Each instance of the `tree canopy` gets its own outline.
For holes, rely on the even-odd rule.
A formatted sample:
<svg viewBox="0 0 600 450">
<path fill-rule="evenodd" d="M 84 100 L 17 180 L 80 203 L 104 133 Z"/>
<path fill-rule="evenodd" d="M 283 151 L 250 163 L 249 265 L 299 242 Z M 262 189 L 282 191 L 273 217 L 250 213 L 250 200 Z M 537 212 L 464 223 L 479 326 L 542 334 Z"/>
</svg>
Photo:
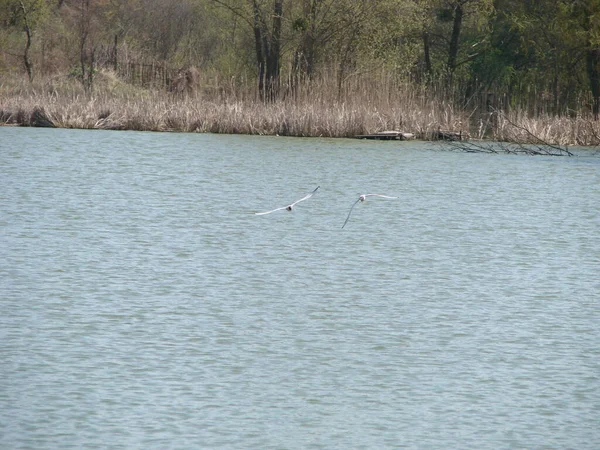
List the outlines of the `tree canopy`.
<svg viewBox="0 0 600 450">
<path fill-rule="evenodd" d="M 293 93 L 296 85 L 313 83 L 323 77 L 334 78 L 341 96 L 348 80 L 365 73 L 382 70 L 396 79 L 425 87 L 466 108 L 486 94 L 495 108 L 522 107 L 531 113 L 570 114 L 589 112 L 597 117 L 600 109 L 600 1 L 594 0 L 0 0 L 0 72 L 6 75 L 24 73 L 30 77 L 60 73 L 75 73 L 91 87 L 94 72 L 102 67 L 117 70 L 128 62 L 159 63 L 174 68 L 196 67 L 199 71 L 219 74 L 222 79 L 252 80 L 265 101 Z"/>
</svg>

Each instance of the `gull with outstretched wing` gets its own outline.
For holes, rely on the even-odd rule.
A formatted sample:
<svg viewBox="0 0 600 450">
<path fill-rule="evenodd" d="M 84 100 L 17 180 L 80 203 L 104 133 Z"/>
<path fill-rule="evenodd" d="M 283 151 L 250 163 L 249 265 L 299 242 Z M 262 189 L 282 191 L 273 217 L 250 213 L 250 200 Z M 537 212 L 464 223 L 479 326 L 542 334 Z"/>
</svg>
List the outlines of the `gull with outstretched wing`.
<svg viewBox="0 0 600 450">
<path fill-rule="evenodd" d="M 377 194 L 361 194 L 354 204 L 353 204 L 343 225 L 342 228 L 344 228 L 349 219 L 353 209 L 357 203 L 365 201 L 367 197 L 378 197 L 392 199 L 396 199 L 399 197 L 385 196 L 387 195 Z"/>
<path fill-rule="evenodd" d="M 272 213 L 277 211 L 282 210 L 292 211 L 295 205 L 312 197 L 316 192 L 319 188 L 321 186 L 316 186 L 318 187 L 311 192 L 311 193 L 300 199 L 286 206 L 285 206 L 271 210 L 270 211 L 254 213 L 256 215 L 264 215 Z"/>
</svg>

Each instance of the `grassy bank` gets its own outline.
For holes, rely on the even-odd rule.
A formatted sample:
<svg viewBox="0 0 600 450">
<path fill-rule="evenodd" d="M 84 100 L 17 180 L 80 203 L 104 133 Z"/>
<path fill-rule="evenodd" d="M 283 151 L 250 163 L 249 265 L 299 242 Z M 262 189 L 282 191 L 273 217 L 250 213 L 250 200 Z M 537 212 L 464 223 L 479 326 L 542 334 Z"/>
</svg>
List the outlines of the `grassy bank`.
<svg viewBox="0 0 600 450">
<path fill-rule="evenodd" d="M 227 133 L 297 136 L 347 137 L 387 130 L 395 130 L 412 133 L 419 139 L 427 140 L 436 139 L 439 129 L 467 132 L 474 138 L 526 143 L 535 138 L 551 144 L 594 146 L 600 144 L 600 125 L 587 116 L 555 117 L 544 115 L 533 118 L 515 110 L 505 114 L 485 112 L 475 107 L 469 111 L 459 110 L 426 90 L 406 85 L 397 85 L 384 78 L 357 79 L 346 83 L 343 91 L 326 83 L 313 83 L 309 89 L 300 89 L 294 94 L 269 104 L 258 101 L 251 86 L 219 84 L 213 80 L 205 80 L 193 93 L 175 95 L 159 89 L 144 89 L 126 84 L 109 72 L 98 73 L 93 94 L 87 96 L 77 80 L 62 76 L 29 83 L 24 80 L 4 81 L 0 88 L 0 123 L 29 126 L 38 124 L 40 116 L 58 127 L 67 128 Z"/>
</svg>

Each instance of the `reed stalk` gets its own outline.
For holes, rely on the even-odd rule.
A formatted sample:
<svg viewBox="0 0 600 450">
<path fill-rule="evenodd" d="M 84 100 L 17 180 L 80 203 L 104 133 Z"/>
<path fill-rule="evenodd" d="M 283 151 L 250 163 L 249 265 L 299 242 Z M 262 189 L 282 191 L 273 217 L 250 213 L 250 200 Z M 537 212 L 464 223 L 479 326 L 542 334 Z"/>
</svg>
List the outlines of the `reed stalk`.
<svg viewBox="0 0 600 450">
<path fill-rule="evenodd" d="M 174 94 L 158 89 L 145 89 L 124 83 L 109 71 L 97 74 L 93 95 L 87 95 L 78 81 L 64 77 L 50 78 L 32 83 L 25 80 L 4 81 L 0 86 L 0 124 L 30 125 L 33 111 L 42 111 L 57 127 L 92 129 L 199 132 L 274 135 L 310 137 L 347 137 L 389 130 L 413 133 L 419 139 L 436 139 L 439 129 L 466 132 L 473 137 L 512 142 L 528 141 L 526 131 L 553 145 L 600 145 L 600 124 L 583 115 L 573 117 L 531 116 L 515 109 L 505 115 L 481 111 L 480 105 L 467 110 L 458 108 L 434 90 L 397 80 L 383 73 L 348 79 L 341 91 L 330 76 L 294 87 L 283 86 L 279 100 L 267 104 L 258 99 L 254 87 L 245 80 L 224 81 L 206 76 L 199 81 L 199 88 L 188 94 Z"/>
</svg>

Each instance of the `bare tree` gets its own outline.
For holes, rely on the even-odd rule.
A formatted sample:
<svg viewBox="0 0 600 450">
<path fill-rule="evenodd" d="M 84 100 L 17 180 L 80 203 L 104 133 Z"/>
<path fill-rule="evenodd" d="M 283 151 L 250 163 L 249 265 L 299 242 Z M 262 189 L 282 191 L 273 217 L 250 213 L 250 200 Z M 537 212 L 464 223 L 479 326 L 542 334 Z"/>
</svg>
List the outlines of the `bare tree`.
<svg viewBox="0 0 600 450">
<path fill-rule="evenodd" d="M 294 52 L 292 70 L 295 84 L 304 79 L 310 79 L 313 73 L 316 55 L 317 33 L 318 35 L 317 24 L 317 14 L 322 0 L 303 0 L 302 7 L 302 16 L 294 21 L 292 25 L 293 31 L 302 33 L 297 47 Z"/>
<path fill-rule="evenodd" d="M 281 31 L 283 8 L 283 0 L 274 0 L 272 19 L 272 25 L 270 29 L 264 13 L 261 8 L 257 0 L 252 0 L 253 18 L 253 28 L 255 40 L 259 82 L 259 91 L 264 100 L 273 101 L 278 95 L 279 85 L 281 50 Z"/>
<path fill-rule="evenodd" d="M 584 26 L 587 42 L 586 41 L 587 47 L 585 52 L 586 58 L 586 67 L 593 99 L 592 110 L 594 120 L 598 120 L 600 111 L 600 45 L 597 44 L 597 36 L 594 40 L 594 33 L 597 33 L 597 29 L 594 29 L 591 18 L 592 12 L 591 7 L 583 7 L 584 19 Z"/>
<path fill-rule="evenodd" d="M 79 53 L 81 76 L 81 80 L 87 93 L 93 92 L 93 85 L 95 69 L 95 56 L 96 48 L 94 44 L 92 35 L 93 13 L 91 5 L 91 0 L 80 0 L 79 3 L 78 29 L 79 33 Z"/>
<path fill-rule="evenodd" d="M 265 6 L 258 0 L 246 0 L 246 4 L 229 0 L 212 0 L 216 4 L 229 10 L 248 24 L 253 33 L 257 68 L 258 88 L 260 97 L 266 101 L 273 101 L 278 95 L 280 83 L 282 36 L 283 0 L 273 0 L 272 10 Z"/>
<path fill-rule="evenodd" d="M 22 0 L 20 6 L 23 15 L 24 21 L 24 29 L 26 36 L 26 44 L 23 56 L 25 66 L 30 82 L 34 81 L 33 80 L 33 66 L 29 58 L 29 52 L 31 45 L 32 37 L 32 33 L 31 28 L 29 24 L 28 17 L 28 13 Z"/>
<path fill-rule="evenodd" d="M 19 55 L 23 62 L 23 65 L 28 76 L 29 81 L 32 82 L 34 78 L 34 64 L 31 57 L 31 50 L 33 43 L 35 29 L 43 18 L 47 7 L 46 3 L 42 0 L 13 0 L 3 4 L 1 12 L 7 12 L 10 16 L 6 23 L 21 28 L 25 35 L 25 45 L 23 51 Z"/>
</svg>

